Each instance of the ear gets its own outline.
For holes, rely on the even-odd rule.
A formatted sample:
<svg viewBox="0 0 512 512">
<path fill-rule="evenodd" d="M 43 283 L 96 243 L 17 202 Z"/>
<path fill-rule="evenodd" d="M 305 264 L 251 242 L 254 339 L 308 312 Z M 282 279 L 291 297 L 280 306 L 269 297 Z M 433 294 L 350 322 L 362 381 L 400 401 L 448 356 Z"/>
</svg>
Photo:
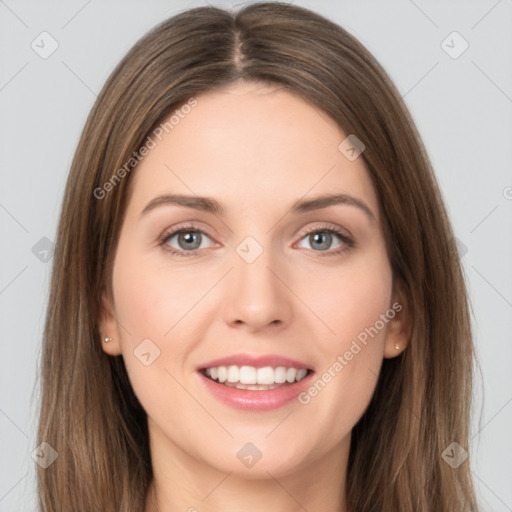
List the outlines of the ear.
<svg viewBox="0 0 512 512">
<path fill-rule="evenodd" d="M 99 342 L 103 350 L 108 354 L 114 356 L 120 355 L 122 353 L 120 339 L 120 330 L 114 314 L 114 309 L 110 299 L 108 299 L 106 292 L 102 292 L 102 309 L 100 313 L 99 330 L 100 334 L 100 338 Z M 107 342 L 104 341 L 107 337 L 112 339 Z"/>
<path fill-rule="evenodd" d="M 388 316 L 389 318 L 394 313 L 387 326 L 384 353 L 384 358 L 392 358 L 401 354 L 406 348 L 409 342 L 412 332 L 412 319 L 410 306 L 404 283 L 400 280 L 395 280 L 393 287 L 393 292 L 391 304 Z"/>
</svg>

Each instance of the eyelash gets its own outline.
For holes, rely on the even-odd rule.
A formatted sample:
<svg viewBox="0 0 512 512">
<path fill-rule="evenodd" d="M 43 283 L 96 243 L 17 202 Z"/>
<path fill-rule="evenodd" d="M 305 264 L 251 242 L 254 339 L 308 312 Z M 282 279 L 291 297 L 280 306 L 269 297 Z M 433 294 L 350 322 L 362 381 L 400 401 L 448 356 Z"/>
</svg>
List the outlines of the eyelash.
<svg viewBox="0 0 512 512">
<path fill-rule="evenodd" d="M 312 251 L 319 253 L 319 256 L 335 256 L 348 251 L 355 247 L 355 243 L 353 239 L 348 236 L 340 229 L 330 226 L 320 226 L 307 230 L 300 239 L 301 240 L 311 233 L 329 233 L 337 235 L 344 245 L 334 250 L 320 251 Z M 204 249 L 196 249 L 192 251 L 180 251 L 166 245 L 166 242 L 171 238 L 178 234 L 185 232 L 194 232 L 204 234 L 210 236 L 206 232 L 191 223 L 190 225 L 183 226 L 176 230 L 167 232 L 160 238 L 159 243 L 163 250 L 174 255 L 181 257 L 187 257 L 196 255 Z"/>
</svg>

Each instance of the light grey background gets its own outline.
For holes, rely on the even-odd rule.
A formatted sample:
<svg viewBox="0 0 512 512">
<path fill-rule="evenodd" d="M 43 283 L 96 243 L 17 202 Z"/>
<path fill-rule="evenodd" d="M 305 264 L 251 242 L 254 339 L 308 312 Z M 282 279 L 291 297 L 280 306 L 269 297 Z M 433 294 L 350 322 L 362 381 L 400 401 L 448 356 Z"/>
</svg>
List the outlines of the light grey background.
<svg viewBox="0 0 512 512">
<path fill-rule="evenodd" d="M 481 376 L 477 376 L 471 448 L 473 452 L 472 469 L 484 511 L 512 511 L 512 442 L 510 433 L 512 424 L 512 267 L 512 0 L 450 1 L 405 0 L 385 1 L 301 1 L 293 2 L 318 11 L 343 26 L 363 43 L 385 67 L 404 96 L 423 137 L 435 168 L 457 236 L 470 291 Z M 35 464 L 30 455 L 35 448 L 38 359 L 48 291 L 50 261 L 45 263 L 44 236 L 53 242 L 66 177 L 85 119 L 106 77 L 132 44 L 155 24 L 183 9 L 207 4 L 203 1 L 124 1 L 74 0 L 65 2 L 0 0 L 0 218 L 2 247 L 0 266 L 0 512 L 35 511 Z M 39 52 L 50 50 L 51 40 L 39 35 L 46 30 L 58 44 L 57 50 L 45 60 L 30 47 L 39 43 Z M 211 0 L 212 6 L 237 7 L 235 2 Z M 453 58 L 465 45 L 454 30 L 470 45 L 464 53 Z"/>
</svg>

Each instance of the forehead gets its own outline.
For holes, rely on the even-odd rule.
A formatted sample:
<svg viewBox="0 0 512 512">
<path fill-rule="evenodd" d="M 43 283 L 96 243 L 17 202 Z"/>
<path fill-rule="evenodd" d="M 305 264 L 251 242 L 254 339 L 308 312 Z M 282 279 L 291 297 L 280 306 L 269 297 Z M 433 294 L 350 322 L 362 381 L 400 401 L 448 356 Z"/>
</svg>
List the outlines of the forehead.
<svg viewBox="0 0 512 512">
<path fill-rule="evenodd" d="M 233 212 L 263 210 L 268 213 L 272 207 L 291 203 L 305 196 L 331 193 L 348 193 L 363 199 L 378 216 L 378 202 L 363 159 L 349 160 L 338 146 L 348 137 L 326 113 L 283 88 L 256 83 L 238 83 L 225 89 L 197 96 L 195 106 L 183 110 L 173 117 L 166 130 L 160 130 L 160 137 L 151 136 L 155 144 L 134 170 L 132 203 L 140 210 L 146 202 L 157 194 L 168 193 L 192 194 L 215 197 Z"/>
</svg>

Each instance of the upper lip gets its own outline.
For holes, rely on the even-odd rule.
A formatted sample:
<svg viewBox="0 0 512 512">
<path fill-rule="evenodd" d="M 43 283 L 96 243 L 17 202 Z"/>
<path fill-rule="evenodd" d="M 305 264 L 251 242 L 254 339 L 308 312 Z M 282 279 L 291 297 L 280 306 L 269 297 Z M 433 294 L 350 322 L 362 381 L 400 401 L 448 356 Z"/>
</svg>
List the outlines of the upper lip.
<svg viewBox="0 0 512 512">
<path fill-rule="evenodd" d="M 198 369 L 203 370 L 209 368 L 234 365 L 239 366 L 249 366 L 259 368 L 270 366 L 273 367 L 283 367 L 299 369 L 311 369 L 311 367 L 306 364 L 296 360 L 273 354 L 255 356 L 247 354 L 236 354 L 233 355 L 213 360 L 200 365 Z"/>
</svg>

